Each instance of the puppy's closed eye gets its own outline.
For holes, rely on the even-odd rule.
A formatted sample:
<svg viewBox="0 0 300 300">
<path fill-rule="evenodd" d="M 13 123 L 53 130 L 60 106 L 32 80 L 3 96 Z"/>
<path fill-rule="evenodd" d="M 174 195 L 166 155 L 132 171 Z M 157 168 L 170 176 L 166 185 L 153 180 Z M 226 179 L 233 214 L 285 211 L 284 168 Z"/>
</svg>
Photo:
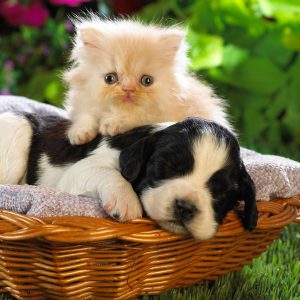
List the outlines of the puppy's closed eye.
<svg viewBox="0 0 300 300">
<path fill-rule="evenodd" d="M 152 166 L 151 171 L 155 174 L 153 174 L 156 178 L 158 180 L 166 179 L 167 178 L 169 179 L 180 176 L 184 176 L 187 172 L 187 170 L 186 161 L 184 165 L 179 157 L 176 158 L 175 154 L 172 158 L 168 155 L 164 155 L 166 156 L 153 157 L 153 160 L 149 163 L 153 165 Z M 190 162 L 191 165 L 194 162 Z"/>
<path fill-rule="evenodd" d="M 228 172 L 228 170 L 223 169 L 214 173 L 211 178 L 208 184 L 209 188 L 213 191 L 214 196 L 218 196 L 223 195 L 228 192 L 231 191 L 238 191 L 239 187 L 238 181 L 234 178 L 233 179 L 233 175 Z"/>
</svg>

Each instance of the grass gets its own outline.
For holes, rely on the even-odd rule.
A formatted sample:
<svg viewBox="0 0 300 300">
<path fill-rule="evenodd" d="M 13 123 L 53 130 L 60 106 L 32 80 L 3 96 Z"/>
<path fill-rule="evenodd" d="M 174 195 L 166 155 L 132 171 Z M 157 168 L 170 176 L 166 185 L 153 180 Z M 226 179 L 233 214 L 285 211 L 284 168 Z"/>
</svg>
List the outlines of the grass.
<svg viewBox="0 0 300 300">
<path fill-rule="evenodd" d="M 233 272 L 226 276 L 224 276 L 213 282 L 209 282 L 182 289 L 172 290 L 157 296 L 146 296 L 139 298 L 143 300 L 238 300 L 300 300 L 300 224 L 291 224 L 285 228 L 280 239 L 274 242 L 265 253 L 258 258 L 254 260 L 252 265 L 244 267 L 242 271 L 238 272 Z M 1 295 L 0 300 L 12 300 L 12 297 Z"/>
<path fill-rule="evenodd" d="M 300 224 L 290 224 L 283 232 L 280 239 L 274 242 L 265 253 L 258 258 L 254 260 L 252 265 L 244 267 L 242 271 L 238 272 L 233 272 L 226 276 L 224 276 L 212 283 L 211 282 L 182 289 L 172 290 L 159 296 L 151 297 L 144 296 L 142 300 L 221 300 L 300 300 Z"/>
</svg>

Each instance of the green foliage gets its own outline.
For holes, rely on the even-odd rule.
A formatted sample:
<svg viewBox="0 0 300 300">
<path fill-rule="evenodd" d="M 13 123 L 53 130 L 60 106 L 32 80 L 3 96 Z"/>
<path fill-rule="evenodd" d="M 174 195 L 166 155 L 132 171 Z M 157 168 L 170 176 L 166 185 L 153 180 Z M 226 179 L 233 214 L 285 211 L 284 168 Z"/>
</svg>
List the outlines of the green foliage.
<svg viewBox="0 0 300 300">
<path fill-rule="evenodd" d="M 57 23 L 53 20 L 49 19 L 43 28 L 39 28 L 21 27 L 19 31 L 15 31 L 10 35 L 4 36 L 0 36 L 0 65 L 4 66 L 0 70 L 0 90 L 3 94 L 7 93 L 27 96 L 31 98 L 59 106 L 62 101 L 64 90 L 60 76 L 61 71 L 65 67 L 67 59 L 67 48 L 69 48 L 70 39 L 70 35 L 64 23 Z"/>
<path fill-rule="evenodd" d="M 300 0 L 212 0 L 208 1 L 192 0 L 187 1 L 175 0 L 167 1 L 161 0 L 156 3 L 148 6 L 141 12 L 140 17 L 149 20 L 154 19 L 154 14 L 161 13 L 161 17 L 168 15 L 182 21 L 188 25 L 188 41 L 191 47 L 190 54 L 193 70 L 216 88 L 217 93 L 228 99 L 230 106 L 230 112 L 239 131 L 242 143 L 246 146 L 265 152 L 284 155 L 300 160 L 300 54 Z"/>
</svg>

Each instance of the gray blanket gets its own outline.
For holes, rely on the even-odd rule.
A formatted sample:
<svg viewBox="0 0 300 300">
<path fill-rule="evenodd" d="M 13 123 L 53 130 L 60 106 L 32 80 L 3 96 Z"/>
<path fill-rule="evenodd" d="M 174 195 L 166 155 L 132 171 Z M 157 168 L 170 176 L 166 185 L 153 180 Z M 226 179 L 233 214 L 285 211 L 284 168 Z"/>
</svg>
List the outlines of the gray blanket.
<svg viewBox="0 0 300 300">
<path fill-rule="evenodd" d="M 92 216 L 105 217 L 100 200 L 86 197 L 79 197 L 49 188 L 25 185 L 21 186 L 6 185 L 0 185 L 0 210 L 10 210 L 24 214 L 40 216 L 60 216 L 64 215 L 83 216 Z M 247 149 L 242 149 L 242 156 L 246 167 L 256 186 L 257 192 L 257 200 L 267 201 L 276 198 L 285 198 L 300 194 L 300 163 L 282 157 L 270 155 L 263 155 Z M 55 112 L 64 115 L 65 112 L 51 106 L 38 103 L 28 100 L 25 98 L 0 96 L 0 112 L 10 109 L 25 110 L 29 112 L 35 112 L 42 115 Z"/>
</svg>

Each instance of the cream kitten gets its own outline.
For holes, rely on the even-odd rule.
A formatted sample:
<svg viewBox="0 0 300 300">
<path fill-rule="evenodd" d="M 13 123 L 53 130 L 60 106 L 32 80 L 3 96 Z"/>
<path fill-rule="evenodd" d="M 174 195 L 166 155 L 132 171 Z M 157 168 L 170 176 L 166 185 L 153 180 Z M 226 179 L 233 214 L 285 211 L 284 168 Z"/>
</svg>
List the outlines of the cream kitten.
<svg viewBox="0 0 300 300">
<path fill-rule="evenodd" d="M 186 54 L 185 31 L 175 27 L 166 28 L 155 25 L 145 25 L 136 21 L 128 20 L 103 20 L 94 16 L 87 20 L 82 20 L 75 24 L 77 32 L 71 58 L 74 64 L 63 76 L 69 87 L 65 105 L 70 114 L 73 123 L 68 132 L 68 136 L 72 144 L 80 144 L 88 142 L 99 132 L 104 135 L 112 136 L 138 126 L 168 121 L 179 121 L 191 116 L 197 116 L 215 121 L 231 129 L 227 118 L 222 100 L 216 97 L 210 87 L 201 83 L 188 73 L 187 67 L 189 62 Z"/>
</svg>

